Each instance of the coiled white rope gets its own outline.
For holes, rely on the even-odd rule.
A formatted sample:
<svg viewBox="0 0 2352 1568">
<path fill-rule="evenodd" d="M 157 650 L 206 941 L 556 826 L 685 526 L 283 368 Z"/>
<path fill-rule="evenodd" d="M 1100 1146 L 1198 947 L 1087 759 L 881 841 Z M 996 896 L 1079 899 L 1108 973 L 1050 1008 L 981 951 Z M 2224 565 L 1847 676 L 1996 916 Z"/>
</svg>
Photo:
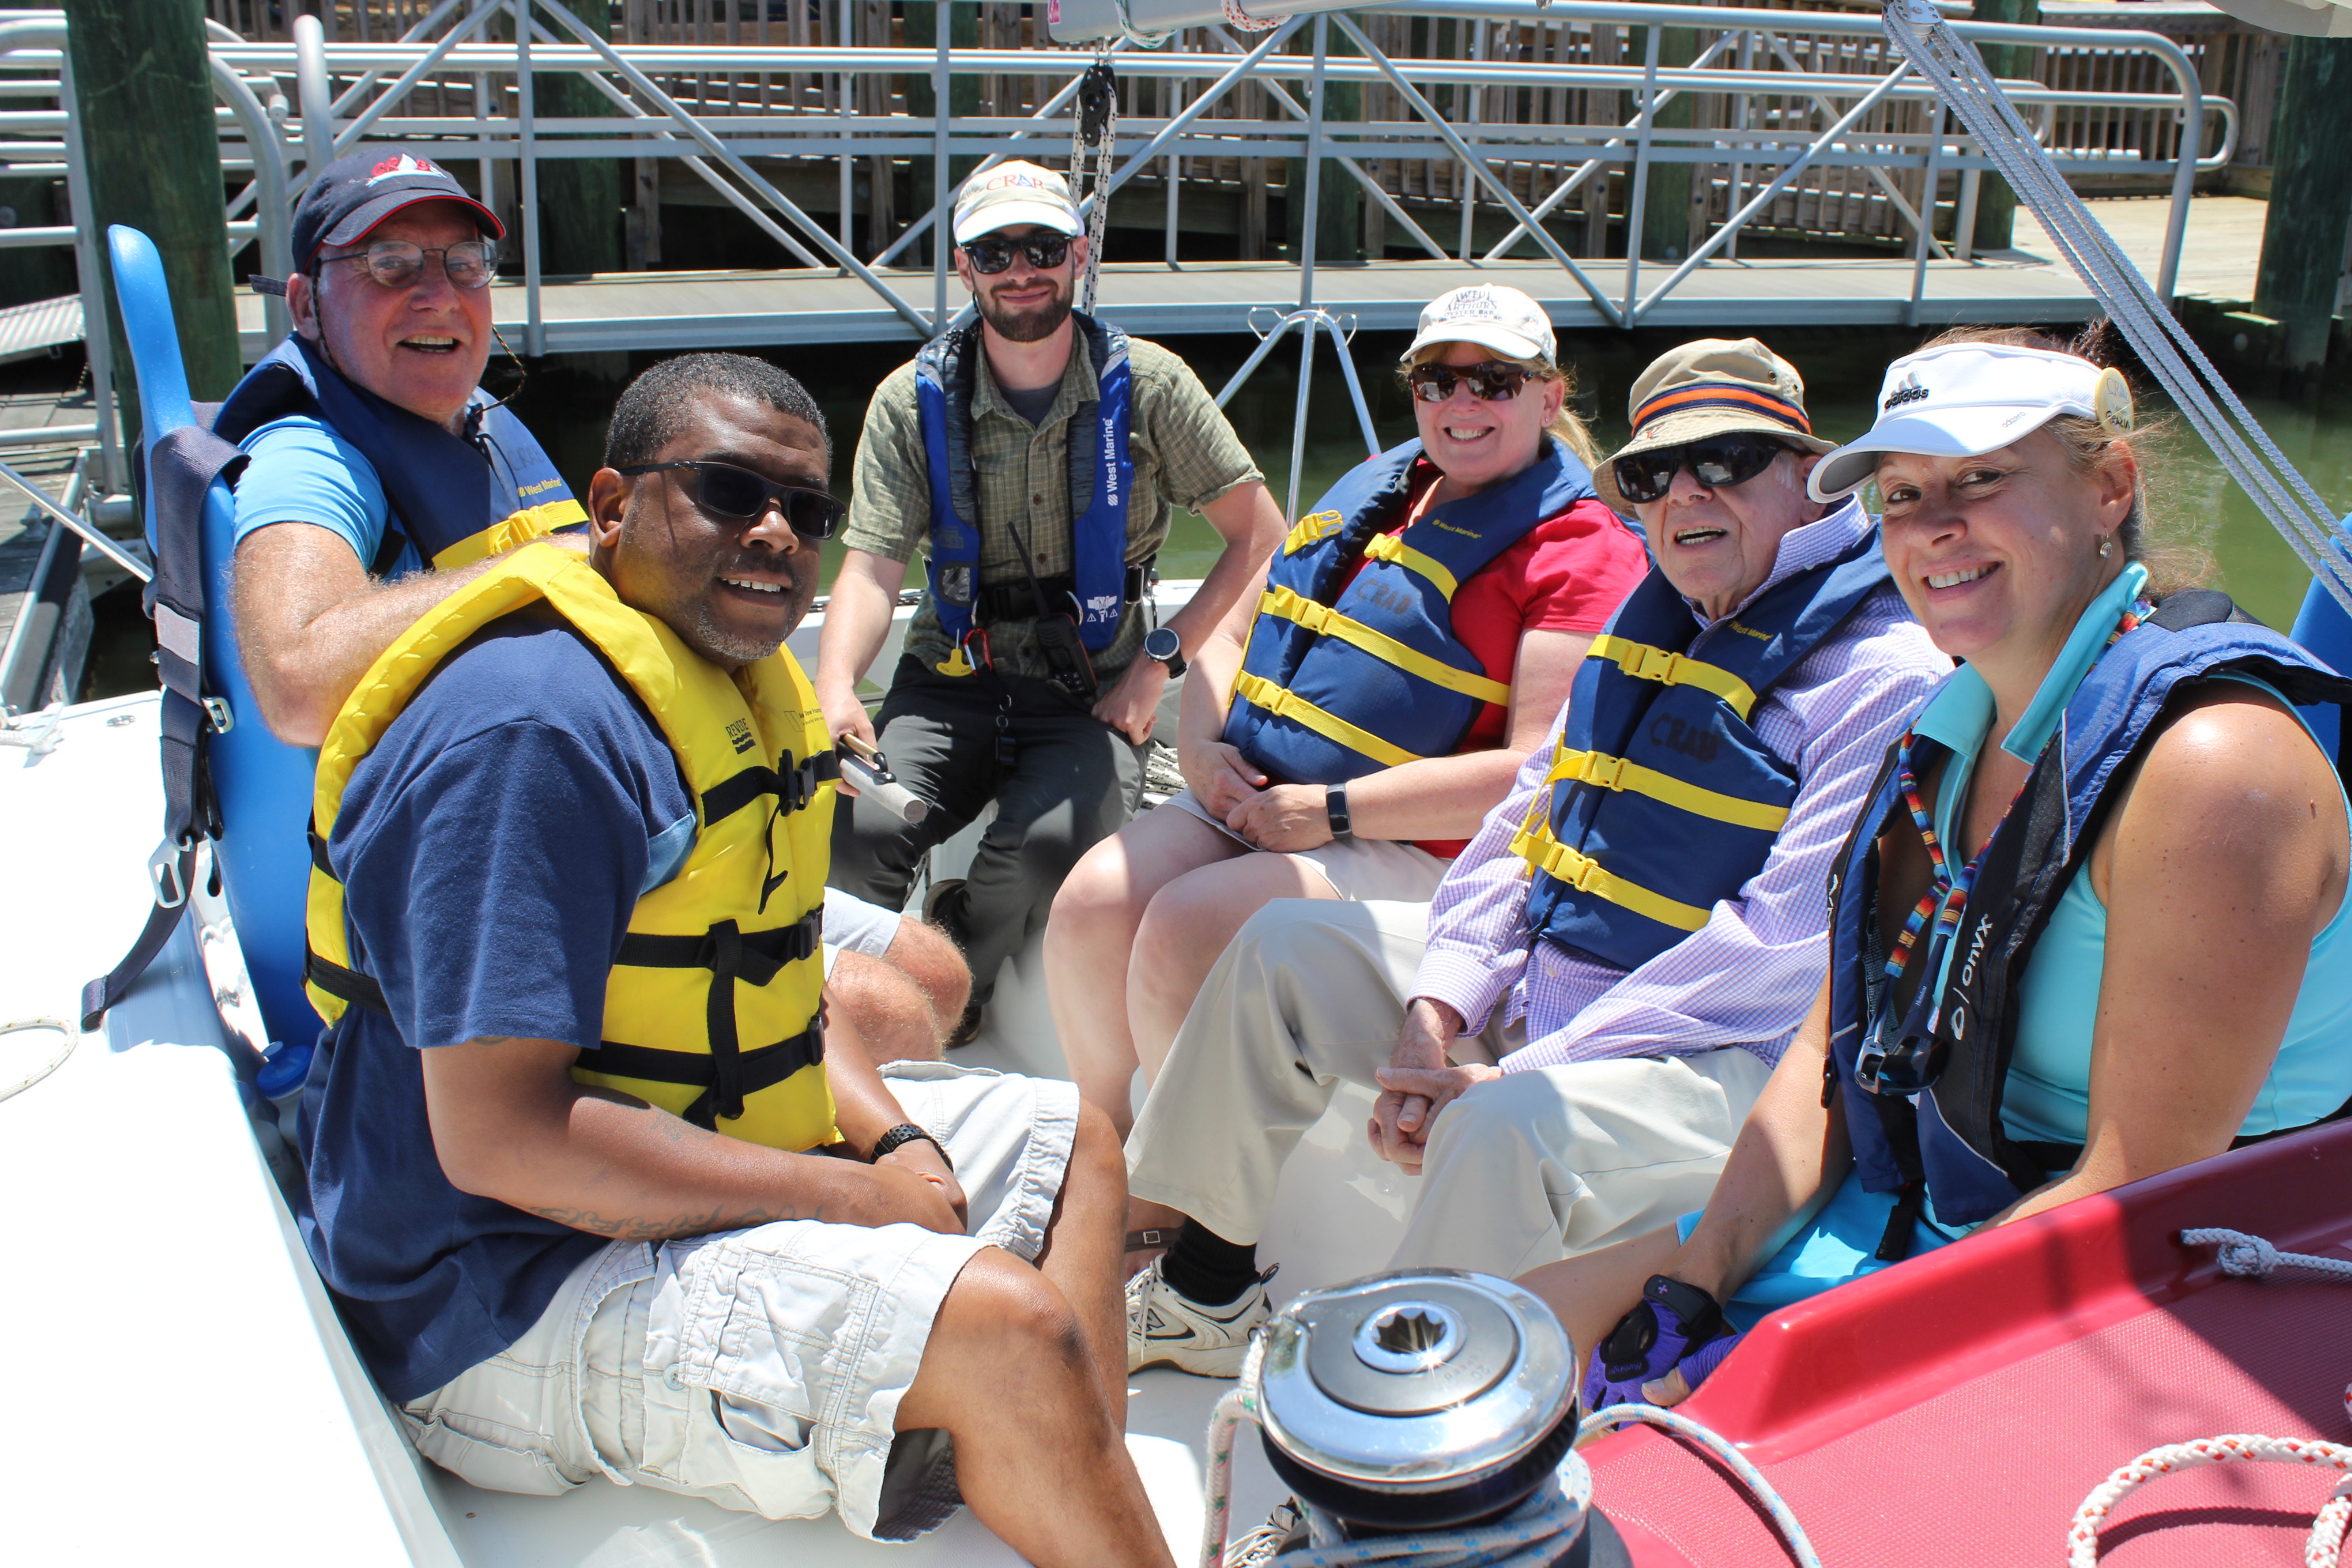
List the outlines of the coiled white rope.
<svg viewBox="0 0 2352 1568">
<path fill-rule="evenodd" d="M 2219 1248 L 2218 1263 L 2222 1272 L 2232 1277 L 2263 1279 L 2281 1269 L 2309 1274 L 2320 1279 L 2352 1283 L 2352 1259 L 2282 1252 L 2263 1238 L 2227 1228 L 2182 1229 L 2178 1239 L 2185 1247 L 2212 1246 Z"/>
<path fill-rule="evenodd" d="M 2113 1473 L 2086 1497 L 2074 1517 L 2067 1537 L 2070 1568 L 2095 1568 L 2098 1532 L 2116 1504 L 2134 1489 L 2158 1477 L 2203 1466 L 2238 1462 L 2292 1463 L 2336 1470 L 2345 1476 L 2316 1517 L 2305 1546 L 2305 1568 L 2338 1568 L 2347 1526 L 2352 1524 L 2352 1447 L 2313 1439 L 2225 1435 L 2160 1447 L 2145 1453 Z M 2231 1277 L 2263 1280 L 2280 1271 L 2301 1271 L 2323 1279 L 2352 1283 L 2352 1260 L 2280 1251 L 2264 1238 L 2226 1227 L 2183 1229 L 2177 1237 L 2183 1247 L 2215 1246 L 2221 1272 Z M 2352 1415 L 2352 1387 L 2345 1393 L 2347 1414 Z"/>
<path fill-rule="evenodd" d="M 2137 1487 L 2158 1477 L 2203 1466 L 2239 1462 L 2292 1463 L 2336 1470 L 2346 1475 L 2316 1518 L 2305 1547 L 2305 1568 L 2338 1568 L 2347 1524 L 2352 1521 L 2352 1447 L 2314 1440 L 2231 1434 L 2154 1448 L 2113 1473 L 2083 1501 L 2068 1531 L 2069 1568 L 2096 1568 L 2099 1530 L 2117 1502 Z"/>
<path fill-rule="evenodd" d="M 1959 38 L 1927 0 L 1887 0 L 1883 30 L 1966 127 L 1981 153 L 2041 222 L 2043 228 L 2199 435 L 2337 602 L 2352 613 L 2352 556 L 2336 532 L 2337 515 L 2284 456 L 2134 264 L 2072 189 L 1971 47 Z M 2183 125 L 2179 156 L 2194 157 L 2202 126 Z"/>
<path fill-rule="evenodd" d="M 1622 1424 L 1640 1423 L 1675 1434 L 1701 1446 L 1725 1464 L 1769 1513 L 1799 1568 L 1822 1568 L 1821 1560 L 1790 1507 L 1757 1468 L 1733 1444 L 1697 1422 L 1671 1410 L 1645 1404 L 1629 1403 L 1606 1407 L 1585 1417 L 1580 1427 L 1579 1444 Z"/>
<path fill-rule="evenodd" d="M 60 1046 L 44 1058 L 37 1059 L 33 1065 L 11 1081 L 0 1084 L 0 1100 L 5 1100 L 32 1087 L 51 1074 L 71 1056 L 77 1042 L 77 1032 L 62 1020 L 47 1017 L 37 1017 L 0 1024 L 0 1036 L 37 1031 L 53 1031 L 60 1037 Z"/>
<path fill-rule="evenodd" d="M 1283 16 L 1263 18 L 1252 16 L 1234 0 L 1222 0 L 1223 13 L 1227 23 L 1237 29 L 1244 32 L 1260 33 L 1272 30 L 1289 18 Z"/>
<path fill-rule="evenodd" d="M 1591 1510 L 1592 1483 L 1590 1468 L 1572 1449 L 1548 1480 L 1507 1516 L 1484 1525 L 1444 1528 L 1409 1535 L 1389 1535 L 1283 1553 L 1274 1561 L 1284 1568 L 1347 1568 L 1377 1563 L 1399 1568 L 1540 1568 L 1581 1537 Z M 1800 1568 L 1822 1568 L 1821 1560 L 1789 1507 L 1760 1472 L 1729 1442 L 1692 1419 L 1656 1406 L 1623 1403 L 1590 1415 L 1579 1426 L 1578 1445 L 1614 1426 L 1639 1422 L 1695 1441 L 1723 1462 L 1767 1510 Z M 1230 1523 L 1232 1456 L 1241 1422 L 1258 1418 L 1256 1409 L 1239 1386 L 1222 1397 L 1213 1415 L 1207 1437 L 1210 1463 L 1201 1568 L 1222 1568 Z"/>
</svg>

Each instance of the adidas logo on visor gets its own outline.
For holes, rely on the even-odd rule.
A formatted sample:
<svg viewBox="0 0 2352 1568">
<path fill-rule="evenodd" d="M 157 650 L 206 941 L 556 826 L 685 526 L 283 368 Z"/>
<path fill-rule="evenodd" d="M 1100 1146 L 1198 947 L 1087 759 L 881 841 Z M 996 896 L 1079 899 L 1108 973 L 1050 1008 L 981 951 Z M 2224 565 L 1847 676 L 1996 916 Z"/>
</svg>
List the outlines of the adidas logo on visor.
<svg viewBox="0 0 2352 1568">
<path fill-rule="evenodd" d="M 1919 384 L 1914 372 L 1892 393 L 1883 402 L 1882 412 L 1891 411 L 1900 406 L 1927 399 L 1930 395 L 1928 390 Z"/>
</svg>

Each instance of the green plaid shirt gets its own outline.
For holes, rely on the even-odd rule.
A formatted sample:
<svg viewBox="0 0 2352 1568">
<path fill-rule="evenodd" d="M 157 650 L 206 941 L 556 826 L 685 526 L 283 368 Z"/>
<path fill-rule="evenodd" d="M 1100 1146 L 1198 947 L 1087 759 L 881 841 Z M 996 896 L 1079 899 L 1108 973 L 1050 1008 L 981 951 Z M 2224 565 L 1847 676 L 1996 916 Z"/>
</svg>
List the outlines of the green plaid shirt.
<svg viewBox="0 0 2352 1568">
<path fill-rule="evenodd" d="M 1072 572 L 1074 546 L 1067 478 L 1067 430 L 1073 415 L 1095 392 L 1096 374 L 1081 334 L 1045 420 L 1034 427 L 1004 402 L 990 374 L 973 378 L 971 447 L 978 474 L 982 586 L 1023 584 L 1027 578 L 1008 518 L 1019 518 L 1039 579 Z M 1129 443 L 1134 476 L 1126 559 L 1131 565 L 1155 555 L 1168 536 L 1171 504 L 1197 511 L 1238 486 L 1264 477 L 1202 383 L 1182 359 L 1154 342 L 1129 339 L 1133 395 Z M 866 411 L 845 541 L 848 546 L 904 563 L 928 550 L 931 500 L 911 361 L 880 384 Z M 1028 621 L 998 621 L 989 628 L 990 649 L 998 670 L 1041 679 L 1050 675 Z M 904 643 L 907 652 L 935 667 L 952 652 L 927 586 Z M 1143 616 L 1129 609 L 1112 644 L 1092 656 L 1093 668 L 1106 687 L 1138 655 L 1144 632 Z"/>
</svg>

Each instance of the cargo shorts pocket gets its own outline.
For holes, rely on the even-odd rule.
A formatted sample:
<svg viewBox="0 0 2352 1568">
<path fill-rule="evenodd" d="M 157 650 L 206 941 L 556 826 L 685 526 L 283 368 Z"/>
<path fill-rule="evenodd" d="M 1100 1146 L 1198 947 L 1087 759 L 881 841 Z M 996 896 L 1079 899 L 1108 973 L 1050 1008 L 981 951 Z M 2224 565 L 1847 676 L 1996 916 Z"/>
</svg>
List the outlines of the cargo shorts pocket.
<svg viewBox="0 0 2352 1568">
<path fill-rule="evenodd" d="M 541 1496 L 561 1496 L 583 1483 L 567 1478 L 546 1454 L 530 1448 L 511 1446 L 457 1429 L 439 1415 L 423 1419 L 404 1410 L 397 1413 L 412 1443 L 422 1456 L 470 1483 L 486 1489 Z"/>
</svg>

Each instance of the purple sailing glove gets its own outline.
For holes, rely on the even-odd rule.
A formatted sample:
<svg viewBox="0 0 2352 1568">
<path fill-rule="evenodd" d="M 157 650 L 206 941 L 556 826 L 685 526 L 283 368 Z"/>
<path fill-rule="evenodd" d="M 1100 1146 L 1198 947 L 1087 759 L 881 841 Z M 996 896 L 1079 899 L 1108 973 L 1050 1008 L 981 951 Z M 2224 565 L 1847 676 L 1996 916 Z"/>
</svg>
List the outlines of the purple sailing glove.
<svg viewBox="0 0 2352 1568">
<path fill-rule="evenodd" d="M 1694 1392 L 1744 1335 L 1728 1328 L 1720 1306 L 1706 1290 L 1662 1276 L 1653 1276 L 1643 1287 L 1642 1302 L 1625 1315 L 1594 1353 L 1582 1393 L 1587 1412 L 1622 1403 L 1653 1403 L 1642 1390 L 1679 1365 L 1686 1386 Z"/>
</svg>

